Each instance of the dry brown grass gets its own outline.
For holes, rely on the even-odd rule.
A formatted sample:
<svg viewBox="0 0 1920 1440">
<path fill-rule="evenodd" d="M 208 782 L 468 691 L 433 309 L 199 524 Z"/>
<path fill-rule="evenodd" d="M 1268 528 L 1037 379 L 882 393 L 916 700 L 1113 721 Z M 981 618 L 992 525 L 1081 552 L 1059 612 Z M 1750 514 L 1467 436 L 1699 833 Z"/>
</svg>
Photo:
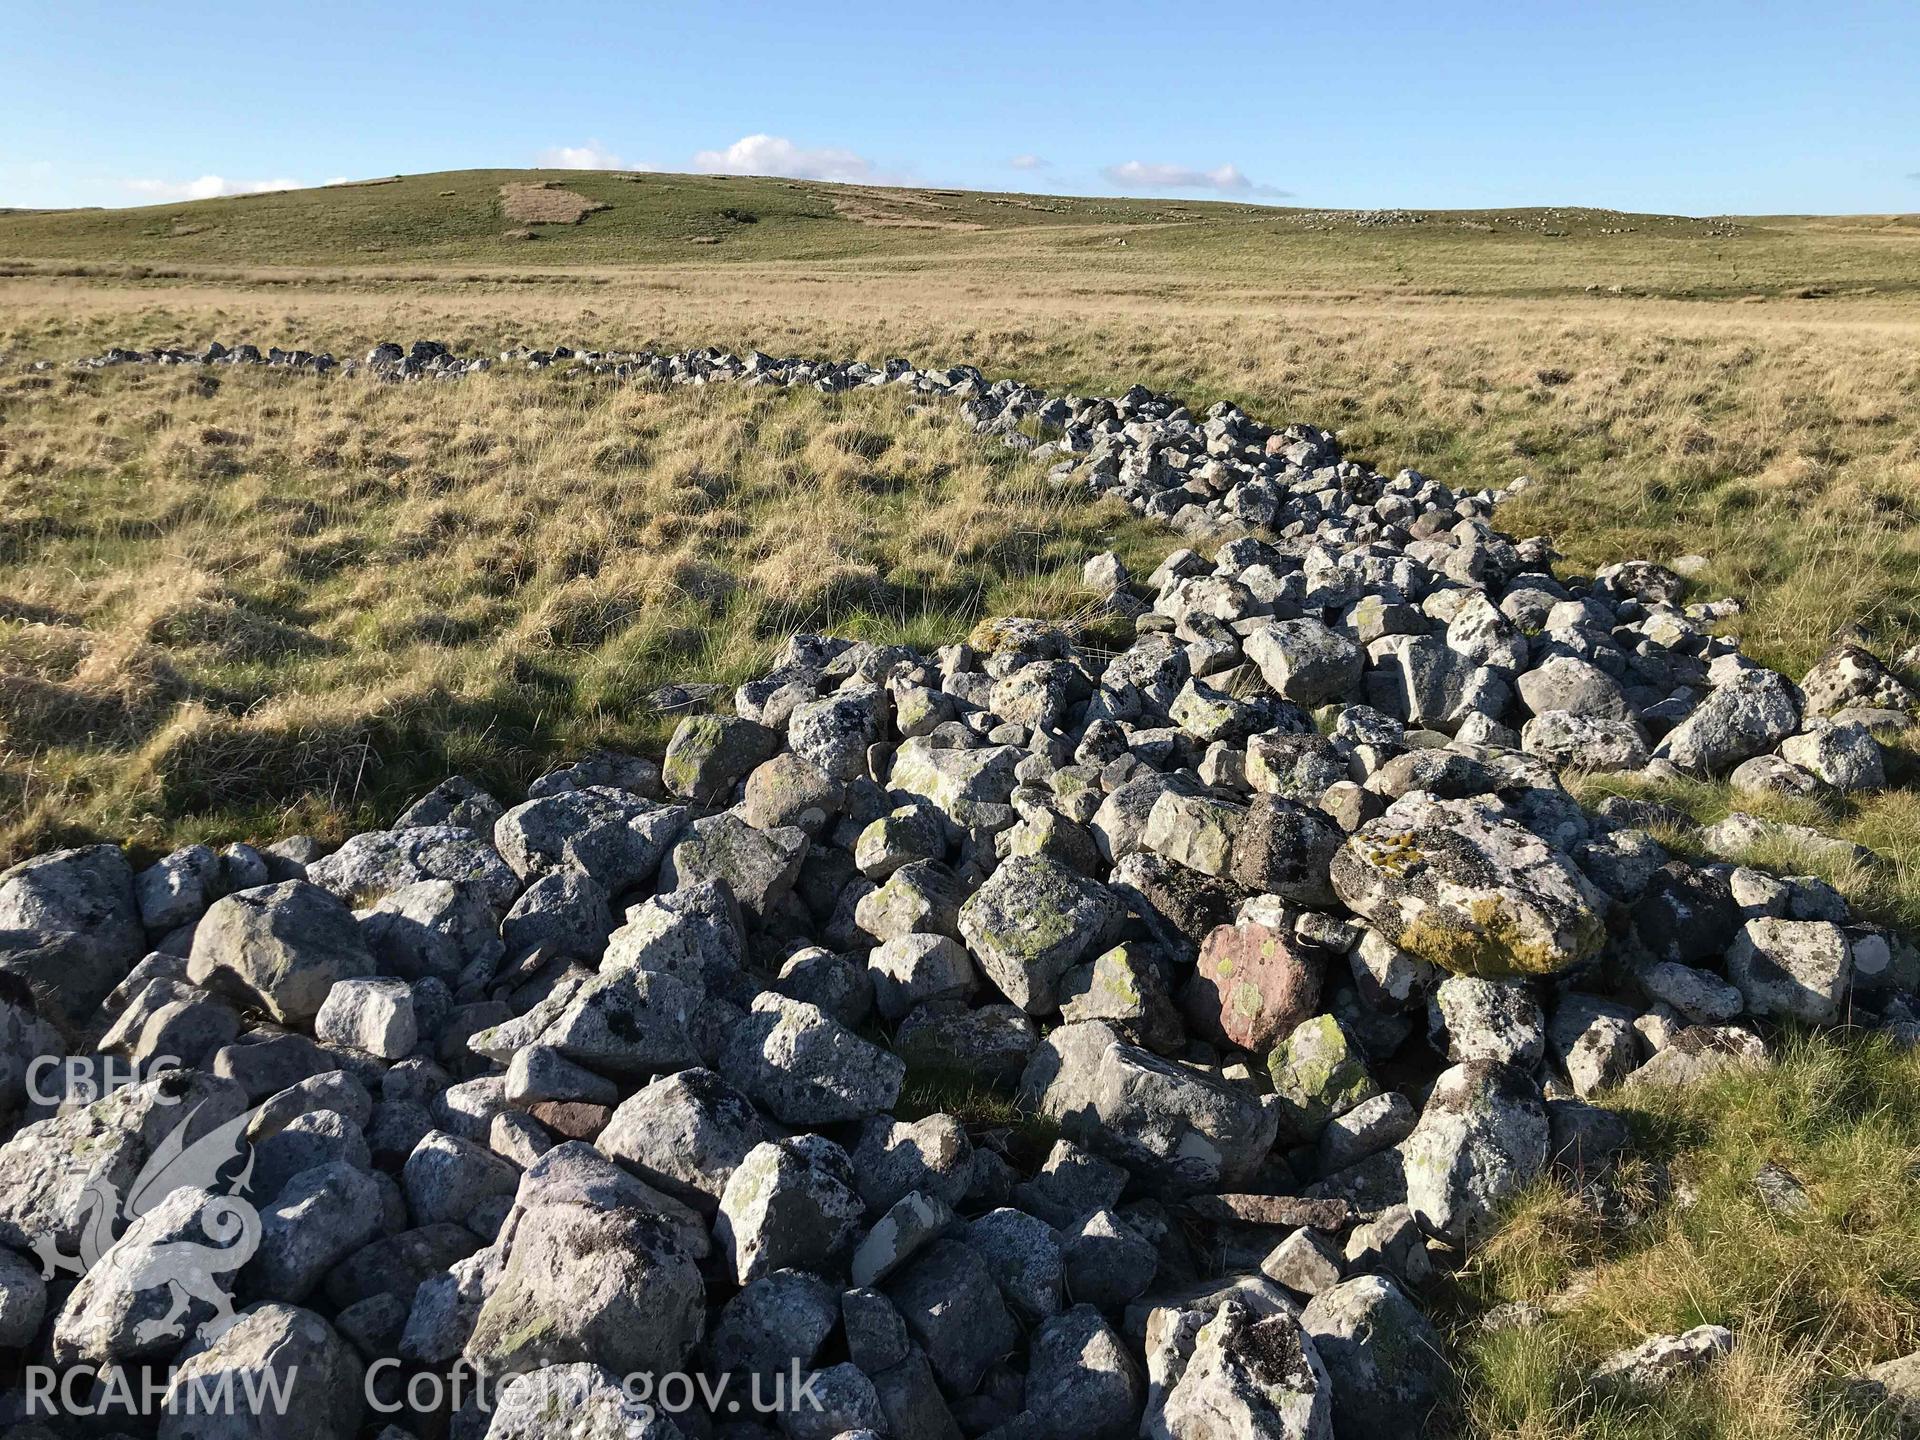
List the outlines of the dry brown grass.
<svg viewBox="0 0 1920 1440">
<path fill-rule="evenodd" d="M 0 595 L 72 613 L 82 629 L 123 631 L 130 604 L 102 602 L 100 576 L 53 581 L 85 535 L 123 575 L 165 558 L 211 577 L 209 589 L 129 657 L 131 679 L 86 689 L 6 652 L 13 713 L 44 734 L 68 708 L 153 743 L 155 717 L 197 704 L 205 715 L 110 781 L 36 763 L 21 844 L 81 815 L 106 824 L 134 815 L 156 837 L 206 803 L 206 790 L 184 785 L 176 747 L 234 729 L 275 730 L 283 749 L 412 745 L 423 696 L 481 695 L 521 719 L 513 740 L 439 747 L 517 774 L 556 748 L 645 731 L 608 724 L 612 676 L 687 677 L 746 665 L 769 604 L 799 617 L 991 608 L 1014 576 L 1043 569 L 1034 535 L 1059 513 L 1031 496 L 1008 508 L 1002 465 L 956 428 L 933 465 L 902 464 L 928 444 L 919 421 L 821 406 L 755 418 L 765 399 L 605 394 L 580 413 L 568 386 L 495 374 L 478 384 L 392 392 L 279 377 L 13 375 L 0 422 L 5 504 Z M 1842 623 L 1864 623 L 1884 651 L 1920 637 L 1920 309 L 1896 299 L 1720 304 L 1596 295 L 1570 301 L 1287 291 L 1244 276 L 1183 275 L 1134 253 L 1089 248 L 1064 267 L 1049 253 L 1001 270 L 968 262 L 902 272 L 866 261 L 609 270 L 279 270 L 141 280 L 125 272 L 0 278 L 0 354 L 64 358 L 116 341 L 198 344 L 215 335 L 353 352 L 378 339 L 430 336 L 470 350 L 532 344 L 756 346 L 774 352 L 965 362 L 1080 393 L 1141 383 L 1339 428 L 1349 451 L 1386 469 L 1409 463 L 1465 488 L 1532 475 L 1538 483 L 1501 518 L 1511 529 L 1550 532 L 1576 565 L 1704 552 L 1710 585 L 1747 602 L 1737 627 L 1754 655 L 1798 673 Z M 223 507 L 216 537 L 256 526 L 251 559 L 179 546 L 214 496 Z M 295 700 L 252 677 L 209 694 L 191 689 L 201 665 L 314 677 Z M 265 763 L 248 803 L 286 803 L 285 779 L 330 769 Z M 1906 809 L 1873 807 L 1852 823 L 1873 844 Z M 564 554 L 596 548 L 597 567 L 568 574 Z M 311 592 L 360 615 L 312 617 Z M 867 429 L 894 445 L 870 460 Z M 1065 572 L 1068 542 L 1043 563 Z"/>
<path fill-rule="evenodd" d="M 593 744 L 656 745 L 666 722 L 644 700 L 662 680 L 740 678 L 790 629 L 819 625 L 939 644 L 991 612 L 1073 612 L 1081 556 L 1110 542 L 1146 567 L 1175 540 L 1129 517 L 1063 502 L 940 407 L 911 412 L 898 396 L 819 397 L 724 387 L 665 395 L 543 376 L 395 390 L 244 372 L 30 375 L 0 365 L 0 857 L 89 833 L 153 844 L 345 830 L 386 816 L 413 790 L 460 769 L 509 791 L 541 764 Z M 741 181 L 675 210 L 686 177 L 640 177 L 597 224 L 548 233 L 573 268 L 426 262 L 378 268 L 131 265 L 102 238 L 0 277 L 0 356 L 63 359 L 113 342 L 199 344 L 212 336 L 354 352 L 377 340 L 434 337 L 468 350 L 516 344 L 703 345 L 960 364 L 1081 393 L 1143 383 L 1340 429 L 1349 452 L 1386 469 L 1412 464 L 1463 488 L 1535 477 L 1502 523 L 1552 534 L 1576 565 L 1704 552 L 1710 588 L 1739 594 L 1750 652 L 1797 673 L 1842 623 L 1863 623 L 1884 651 L 1920 635 L 1920 323 L 1912 226 L 1847 224 L 1840 249 L 1806 224 L 1756 245 L 1722 245 L 1713 227 L 1675 221 L 1657 236 L 1502 239 L 1361 235 L 1336 217 L 1285 216 L 1201 234 L 1183 206 L 1123 217 L 1082 201 L 1042 238 L 821 223 L 818 187 Z M 1549 1328 L 1503 1339 L 1467 1336 L 1466 1433 L 1593 1440 L 1857 1435 L 1856 1418 L 1828 1402 L 1840 1373 L 1919 1344 L 1912 1057 L 1830 1049 L 1648 1117 L 1699 1203 L 1658 1200 L 1622 1232 L 1563 1189 L 1535 1191 L 1474 1277 L 1486 1300 L 1553 1295 L 1581 1265 L 1593 1286 Z M 1577 1381 L 1607 1349 L 1706 1318 L 1735 1324 L 1743 1346 L 1712 1379 L 1640 1407 L 1593 1407 Z M 1857 903 L 1899 923 L 1920 915 L 1920 800 L 1907 789 L 1799 819 L 1846 831 L 1889 860 L 1877 873 L 1834 875 Z M 1819 1209 L 1798 1231 L 1756 1210 L 1751 1168 L 1763 1157 L 1792 1165 L 1813 1187 Z M 719 241 L 718 206 L 748 205 L 761 222 L 728 230 L 726 268 L 689 261 L 691 237 Z M 307 218 L 291 212 L 259 246 L 306 244 Z M 880 191 L 885 215 L 946 217 L 941 211 Z M 649 244 L 671 264 L 595 269 Z M 1674 798 L 1710 815 L 1727 796 L 1695 786 Z M 497 234 L 491 178 L 469 200 Z M 173 255 L 227 256 L 190 238 Z"/>
<path fill-rule="evenodd" d="M 479 383 L 404 388 L 249 371 L 209 374 L 158 370 L 0 377 L 0 760 L 0 860 L 94 832 L 162 844 L 188 833 L 271 835 L 295 824 L 334 834 L 378 819 L 451 770 L 476 771 L 507 791 L 559 756 L 597 744 L 657 746 L 666 726 L 644 697 L 668 680 L 742 680 L 793 630 L 823 626 L 942 642 L 989 608 L 1068 612 L 1081 602 L 1079 563 L 1109 529 L 1144 564 L 1163 540 L 1144 520 L 1065 501 L 1007 450 L 982 447 L 950 406 L 914 406 L 898 391 L 836 397 L 739 387 L 681 391 L 501 372 Z"/>
<path fill-rule="evenodd" d="M 589 215 L 612 207 L 603 202 L 597 201 L 551 182 L 506 184 L 500 188 L 501 207 L 506 219 L 527 224 L 577 224 Z"/>
<path fill-rule="evenodd" d="M 1575 564 L 1594 565 L 1628 554 L 1706 553 L 1714 563 L 1707 583 L 1750 604 L 1738 628 L 1759 657 L 1796 668 L 1814 657 L 1841 623 L 1864 623 L 1887 648 L 1920 636 L 1920 307 L 1891 301 L 1716 304 L 1595 297 L 1577 301 L 1284 294 L 1253 285 L 1104 272 L 1105 258 L 1089 252 L 1076 273 L 912 273 L 828 265 L 569 273 L 347 278 L 325 273 L 148 289 L 70 279 L 0 281 L 0 347 L 58 355 L 122 335 L 196 342 L 217 330 L 348 349 L 399 332 L 484 347 L 511 341 L 760 345 L 762 349 L 972 363 L 1061 388 L 1118 387 L 1138 380 L 1204 401 L 1232 397 L 1265 417 L 1307 419 L 1341 428 L 1351 451 L 1386 468 L 1410 463 L 1459 485 L 1502 484 L 1524 472 L 1541 483 L 1503 517 L 1510 528 L 1552 532 Z"/>
</svg>

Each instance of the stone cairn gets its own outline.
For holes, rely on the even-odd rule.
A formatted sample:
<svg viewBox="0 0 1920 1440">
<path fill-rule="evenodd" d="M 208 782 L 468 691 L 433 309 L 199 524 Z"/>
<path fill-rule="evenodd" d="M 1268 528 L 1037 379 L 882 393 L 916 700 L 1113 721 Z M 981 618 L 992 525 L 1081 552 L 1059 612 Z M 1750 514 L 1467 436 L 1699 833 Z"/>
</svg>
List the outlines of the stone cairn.
<svg viewBox="0 0 1920 1440">
<path fill-rule="evenodd" d="M 1576 803 L 1563 772 L 1730 778 L 1736 791 L 1824 795 L 1885 785 L 1881 735 L 1909 724 L 1916 696 L 1865 648 L 1844 643 L 1795 685 L 1710 632 L 1729 604 L 1682 605 L 1683 580 L 1643 560 L 1556 578 L 1550 547 L 1491 528 L 1498 492 L 1461 495 L 1411 470 L 1389 479 L 1342 457 L 1331 434 L 1149 394 L 1058 398 L 972 369 L 554 349 L 494 361 L 684 384 L 893 385 L 958 401 L 978 428 L 1051 463 L 1055 483 L 1115 496 L 1193 539 L 1141 583 L 1110 553 L 1085 566 L 1118 652 L 1081 644 L 1082 628 L 1003 618 L 934 653 L 802 634 L 721 713 L 687 713 L 660 760 L 597 752 L 542 777 L 513 805 L 456 776 L 346 844 L 190 845 L 139 871 L 113 844 L 43 854 L 0 876 L 0 1415 L 23 1436 L 71 1433 L 28 1403 L 28 1367 L 182 1377 L 290 1377 L 290 1416 L 128 1419 L 125 1430 L 169 1437 L 895 1437 L 1392 1437 L 1444 1412 L 1452 1376 L 1421 1297 L 1493 1230 L 1507 1196 L 1549 1170 L 1577 1177 L 1590 1204 L 1629 1205 L 1607 1178 L 1630 1135 L 1592 1096 L 1764 1063 L 1780 1025 L 1884 1027 L 1912 1041 L 1920 955 L 1818 879 L 1743 866 L 1754 846 L 1875 863 L 1850 843 L 1737 812 L 1709 828 L 1644 799 Z M 486 370 L 426 341 L 348 362 L 283 350 L 111 351 L 84 364 L 257 364 L 404 381 Z M 1737 1338 L 1706 1326 L 1613 1357 L 1593 1387 L 1645 1386 L 1710 1363 Z M 668 1409 L 632 1377 L 728 1377 L 727 1400 Z M 164 1185 L 182 1141 L 232 1135 L 235 1165 Z M 463 1375 L 492 1384 L 487 1397 L 402 1405 L 410 1381 Z M 779 1375 L 805 1382 L 778 1416 L 751 1409 Z M 216 1224 L 219 1197 L 246 1201 L 251 1227 Z"/>
</svg>

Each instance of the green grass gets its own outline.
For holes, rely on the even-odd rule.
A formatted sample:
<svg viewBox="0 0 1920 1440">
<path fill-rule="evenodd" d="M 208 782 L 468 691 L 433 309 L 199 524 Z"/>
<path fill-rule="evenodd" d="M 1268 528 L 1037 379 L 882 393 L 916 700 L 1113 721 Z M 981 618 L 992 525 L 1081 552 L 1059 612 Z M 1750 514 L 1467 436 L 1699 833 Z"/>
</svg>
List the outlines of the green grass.
<svg viewBox="0 0 1920 1440">
<path fill-rule="evenodd" d="M 1915 730 L 1888 745 L 1889 788 L 1884 791 L 1834 797 L 1827 802 L 1737 794 L 1726 783 L 1690 780 L 1647 782 L 1624 774 L 1573 777 L 1573 792 L 1589 805 L 1612 793 L 1664 802 L 1708 826 L 1736 811 L 1810 828 L 1823 834 L 1851 840 L 1874 853 L 1873 863 L 1861 864 L 1782 838 L 1738 858 L 1775 874 L 1817 875 L 1843 893 L 1858 916 L 1920 936 L 1920 792 L 1913 787 L 1920 765 Z M 1677 855 L 1710 860 L 1693 833 L 1663 831 L 1658 838 Z"/>
<path fill-rule="evenodd" d="M 1892 1425 L 1861 1412 L 1845 1396 L 1845 1377 L 1920 1347 L 1920 1112 L 1920 1054 L 1868 1036 L 1790 1037 L 1777 1061 L 1765 1067 L 1731 1071 L 1691 1089 L 1616 1095 L 1636 1132 L 1635 1154 L 1606 1183 L 1618 1202 L 1605 1212 L 1566 1181 L 1544 1181 L 1516 1200 L 1499 1234 L 1459 1277 L 1450 1299 L 1465 1371 L 1466 1430 L 1474 1435 L 1630 1440 L 1892 1435 Z M 1639 1399 L 1596 1400 L 1581 1383 L 1606 1356 L 1653 1334 L 1676 1333 L 1700 1324 L 1724 1324 L 1736 1333 L 1735 1358 L 1716 1373 Z M 1780 1165 L 1804 1184 L 1810 1204 L 1798 1214 L 1769 1209 L 1754 1181 L 1761 1166 Z M 1513 1301 L 1544 1305 L 1550 1317 L 1537 1328 L 1487 1332 L 1477 1322 L 1493 1305 Z"/>
</svg>

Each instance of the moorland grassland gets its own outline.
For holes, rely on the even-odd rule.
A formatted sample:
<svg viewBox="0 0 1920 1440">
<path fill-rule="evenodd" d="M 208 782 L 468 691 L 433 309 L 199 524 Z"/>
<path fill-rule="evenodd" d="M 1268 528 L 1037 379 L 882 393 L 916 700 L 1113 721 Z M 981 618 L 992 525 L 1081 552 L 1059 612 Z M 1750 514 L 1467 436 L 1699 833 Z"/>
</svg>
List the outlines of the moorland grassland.
<svg viewBox="0 0 1920 1440">
<path fill-rule="evenodd" d="M 108 346 L 251 341 L 353 354 L 382 339 L 432 338 L 479 353 L 514 345 L 693 346 L 956 364 L 1081 394 L 1140 384 L 1339 430 L 1347 451 L 1386 470 L 1412 465 L 1462 489 L 1534 480 L 1498 517 L 1508 531 L 1549 534 L 1575 570 L 1626 557 L 1706 556 L 1699 591 L 1743 601 L 1731 630 L 1757 660 L 1797 675 L 1847 626 L 1889 655 L 1920 639 L 1920 223 L 1912 217 L 1681 219 L 1574 210 L 1350 217 L 1245 206 L 849 189 L 803 182 L 520 172 L 469 172 L 131 211 L 0 214 L 0 861 L 94 835 L 159 851 L 187 839 L 350 834 L 455 770 L 509 791 L 561 757 L 595 745 L 657 748 L 672 724 L 647 698 L 668 681 L 739 682 L 797 628 L 944 643 L 985 613 L 1076 614 L 1089 603 L 1079 564 L 1104 547 L 1148 570 L 1178 539 L 1125 510 L 1050 491 L 1041 468 L 975 437 L 953 409 L 886 392 L 834 396 L 726 387 L 667 392 L 552 372 L 403 387 L 262 371 L 72 370 L 63 362 Z M 1846 1401 L 1838 1376 L 1920 1346 L 1919 1060 L 1879 1048 L 1810 1040 L 1770 1070 L 1733 1076 L 1659 1114 L 1627 1098 L 1646 1145 L 1644 1206 L 1603 1216 L 1564 1185 L 1541 1185 L 1456 1287 L 1466 1432 L 1523 1436 L 1843 1436 L 1882 1426 Z M 1885 862 L 1829 875 L 1872 913 L 1920 925 L 1920 808 L 1906 747 L 1891 791 L 1831 809 L 1769 807 L 1867 843 Z M 1712 1379 L 1644 1402 L 1594 1404 L 1576 1382 L 1610 1347 L 1711 1319 L 1740 1329 L 1742 1351 Z M 1749 1182 L 1756 1156 L 1792 1167 L 1815 1203 L 1790 1219 L 1767 1210 Z M 1488 1334 L 1476 1317 L 1513 1298 L 1547 1305 L 1543 1327 Z M 1708 819 L 1730 806 L 1723 787 L 1692 786 L 1666 796 Z M 564 189 L 516 212 L 503 213 L 502 185 Z"/>
</svg>

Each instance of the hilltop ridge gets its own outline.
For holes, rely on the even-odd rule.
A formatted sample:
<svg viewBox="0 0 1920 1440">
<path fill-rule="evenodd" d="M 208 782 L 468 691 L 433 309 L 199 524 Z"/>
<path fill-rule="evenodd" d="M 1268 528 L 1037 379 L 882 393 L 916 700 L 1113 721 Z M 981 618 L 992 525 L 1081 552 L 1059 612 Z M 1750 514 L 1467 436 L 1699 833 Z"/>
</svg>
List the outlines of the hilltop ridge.
<svg viewBox="0 0 1920 1440">
<path fill-rule="evenodd" d="M 250 265 L 534 264 L 543 267 L 768 263 L 1076 266 L 1135 273 L 1166 268 L 1307 286 L 1380 282 L 1466 293 L 1601 288 L 1629 273 L 1647 293 L 1700 294 L 1907 289 L 1919 228 L 1906 217 L 1698 217 L 1640 214 L 1583 206 L 1450 210 L 1289 208 L 1238 201 L 1066 196 L 673 173 L 501 169 L 386 177 L 312 188 L 116 209 L 0 211 L 0 257 L 7 260 Z"/>
</svg>

